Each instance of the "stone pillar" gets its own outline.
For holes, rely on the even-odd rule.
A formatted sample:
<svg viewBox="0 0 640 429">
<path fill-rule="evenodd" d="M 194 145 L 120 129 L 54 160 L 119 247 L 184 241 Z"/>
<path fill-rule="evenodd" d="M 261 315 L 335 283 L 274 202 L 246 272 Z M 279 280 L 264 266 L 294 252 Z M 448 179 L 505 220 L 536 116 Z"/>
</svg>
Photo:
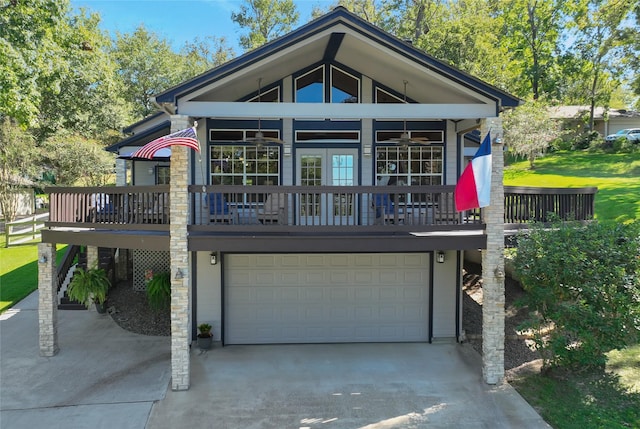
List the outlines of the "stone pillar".
<svg viewBox="0 0 640 429">
<path fill-rule="evenodd" d="M 125 186 L 127 185 L 127 181 L 126 172 L 127 161 L 123 159 L 116 159 L 116 170 L 115 168 L 116 176 L 116 186 Z"/>
<path fill-rule="evenodd" d="M 188 390 L 190 386 L 190 294 L 189 287 L 190 281 L 187 227 L 189 220 L 189 203 L 188 192 L 189 170 L 189 148 L 182 146 L 172 146 L 170 174 L 170 247 L 171 281 L 171 356 L 172 390 Z M 191 126 L 186 116 L 174 115 L 171 118 L 171 131 L 175 132 Z"/>
<path fill-rule="evenodd" d="M 59 349 L 58 343 L 57 326 L 57 308 L 58 302 L 57 293 L 56 270 L 55 264 L 56 258 L 56 246 L 52 243 L 38 243 L 38 278 L 39 300 L 38 312 L 39 316 L 39 344 L 40 356 L 49 357 L 56 355 Z"/>
<path fill-rule="evenodd" d="M 88 269 L 96 268 L 98 265 L 98 248 L 95 246 L 86 246 L 87 270 Z"/>
<path fill-rule="evenodd" d="M 492 176 L 490 206 L 483 208 L 487 237 L 487 249 L 482 251 L 483 305 L 483 378 L 487 384 L 497 384 L 502 382 L 504 378 L 504 344 L 505 336 L 504 332 L 505 318 L 504 263 L 504 201 L 503 170 L 504 166 L 502 136 L 502 123 L 500 118 L 487 118 L 481 125 L 481 131 L 482 137 L 491 130 L 492 146 Z"/>
<path fill-rule="evenodd" d="M 116 253 L 116 280 L 124 280 L 128 278 L 129 256 L 129 249 L 119 248 Z"/>
</svg>

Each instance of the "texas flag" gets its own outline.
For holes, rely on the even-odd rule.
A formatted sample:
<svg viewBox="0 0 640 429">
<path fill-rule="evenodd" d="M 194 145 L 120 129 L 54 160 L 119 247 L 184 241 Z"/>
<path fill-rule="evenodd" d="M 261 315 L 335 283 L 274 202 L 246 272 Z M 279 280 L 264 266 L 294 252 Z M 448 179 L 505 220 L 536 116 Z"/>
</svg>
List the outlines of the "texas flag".
<svg viewBox="0 0 640 429">
<path fill-rule="evenodd" d="M 455 199 L 456 209 L 458 212 L 488 206 L 490 202 L 491 174 L 492 166 L 491 144 L 490 131 L 485 137 L 474 157 L 466 167 L 459 179 L 455 189 Z"/>
</svg>

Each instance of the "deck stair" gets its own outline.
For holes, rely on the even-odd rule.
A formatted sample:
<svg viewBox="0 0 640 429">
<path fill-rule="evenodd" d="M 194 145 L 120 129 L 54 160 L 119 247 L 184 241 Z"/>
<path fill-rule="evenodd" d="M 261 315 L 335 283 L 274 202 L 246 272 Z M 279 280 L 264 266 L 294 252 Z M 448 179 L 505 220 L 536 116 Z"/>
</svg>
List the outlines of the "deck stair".
<svg viewBox="0 0 640 429">
<path fill-rule="evenodd" d="M 80 268 L 86 270 L 87 262 L 86 252 L 83 248 L 76 253 L 77 261 L 75 264 L 69 266 L 64 279 L 60 283 L 58 291 L 59 300 L 58 309 L 61 310 L 86 310 L 86 307 L 80 303 L 72 300 L 67 296 L 67 288 L 76 270 Z M 113 267 L 114 261 L 112 249 L 99 247 L 98 250 L 98 267 L 103 269 L 109 273 L 113 273 Z M 113 281 L 111 274 L 109 279 Z M 63 261 L 61 268 L 65 265 Z"/>
</svg>

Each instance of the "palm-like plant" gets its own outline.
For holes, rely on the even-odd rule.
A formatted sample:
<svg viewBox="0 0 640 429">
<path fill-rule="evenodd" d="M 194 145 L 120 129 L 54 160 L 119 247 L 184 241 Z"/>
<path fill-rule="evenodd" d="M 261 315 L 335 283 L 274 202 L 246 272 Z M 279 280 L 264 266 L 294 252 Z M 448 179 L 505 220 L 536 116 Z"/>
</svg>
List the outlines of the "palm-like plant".
<svg viewBox="0 0 640 429">
<path fill-rule="evenodd" d="M 88 269 L 79 269 L 74 273 L 73 277 L 68 286 L 67 291 L 69 298 L 82 304 L 88 308 L 93 303 L 100 305 L 106 301 L 107 293 L 111 284 L 104 269 L 95 267 Z"/>
<path fill-rule="evenodd" d="M 166 308 L 170 304 L 171 294 L 171 281 L 169 272 L 154 274 L 152 279 L 148 283 L 146 287 L 147 298 L 151 308 L 158 309 Z"/>
</svg>

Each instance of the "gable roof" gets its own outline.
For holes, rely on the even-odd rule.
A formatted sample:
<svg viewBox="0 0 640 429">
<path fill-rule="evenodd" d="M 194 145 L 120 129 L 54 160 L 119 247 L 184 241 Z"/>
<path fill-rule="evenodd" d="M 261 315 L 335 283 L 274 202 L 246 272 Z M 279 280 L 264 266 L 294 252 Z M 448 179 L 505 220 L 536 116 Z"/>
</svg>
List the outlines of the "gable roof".
<svg viewBox="0 0 640 429">
<path fill-rule="evenodd" d="M 121 148 L 133 146 L 142 146 L 157 138 L 161 137 L 170 133 L 171 125 L 169 119 L 152 126 L 122 140 L 112 145 L 105 148 L 106 151 L 111 152 L 119 152 Z M 127 128 L 129 128 L 151 122 L 149 119 L 157 119 L 157 115 L 154 115 Z"/>
<path fill-rule="evenodd" d="M 337 7 L 331 12 L 306 24 L 295 30 L 258 48 L 155 96 L 155 103 L 178 105 L 178 99 L 196 99 L 214 101 L 230 101 L 237 100 L 255 90 L 257 78 L 263 78 L 267 83 L 280 80 L 284 76 L 293 74 L 311 65 L 326 62 L 341 64 L 364 73 L 375 82 L 380 82 L 401 93 L 404 80 L 408 80 L 412 93 L 411 97 L 422 103 L 452 103 L 469 102 L 475 94 L 495 101 L 499 107 L 514 107 L 520 104 L 520 99 L 437 59 L 351 13 L 343 7 Z M 207 87 L 216 87 L 215 91 L 208 91 Z M 449 101 L 442 101 L 443 97 L 448 97 Z"/>
</svg>

